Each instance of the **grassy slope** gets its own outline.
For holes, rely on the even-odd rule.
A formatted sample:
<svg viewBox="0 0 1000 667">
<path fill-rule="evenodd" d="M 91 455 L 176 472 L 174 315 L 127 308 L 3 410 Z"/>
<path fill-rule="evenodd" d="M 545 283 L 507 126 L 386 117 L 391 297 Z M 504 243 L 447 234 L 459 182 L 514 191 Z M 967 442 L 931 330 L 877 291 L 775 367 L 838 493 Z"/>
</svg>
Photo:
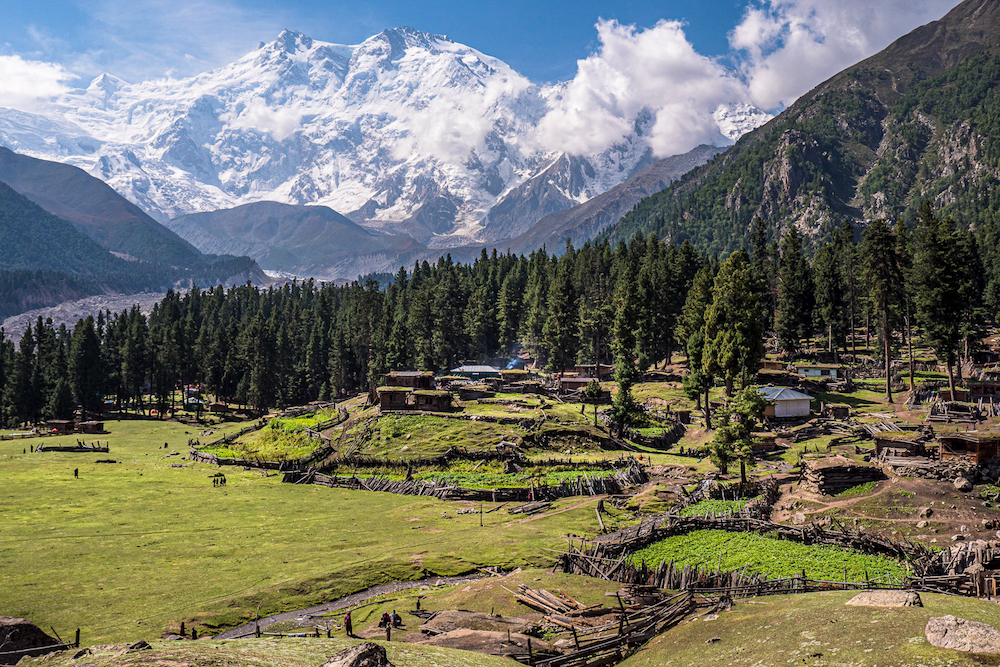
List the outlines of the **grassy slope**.
<svg viewBox="0 0 1000 667">
<path fill-rule="evenodd" d="M 189 667 L 193 665 L 223 665 L 227 667 L 316 667 L 325 663 L 333 654 L 361 641 L 341 638 L 328 639 L 288 638 L 274 639 L 222 641 L 153 641 L 153 649 L 119 656 L 124 647 L 98 650 L 81 660 L 95 667 L 139 667 L 148 666 Z M 388 660 L 398 667 L 507 667 L 518 664 L 508 659 L 464 651 L 396 642 L 380 642 L 386 646 Z M 30 667 L 61 667 L 82 663 L 72 660 L 73 651 L 21 662 Z"/>
<path fill-rule="evenodd" d="M 541 549 L 564 546 L 563 534 L 597 532 L 592 500 L 573 510 L 524 522 L 502 511 L 485 515 L 486 528 L 479 528 L 479 515 L 454 515 L 460 504 L 431 499 L 280 484 L 279 476 L 263 477 L 260 472 L 226 469 L 227 488 L 213 488 L 209 476 L 217 471 L 208 465 L 187 463 L 177 469 L 181 456 L 166 457 L 172 449 L 184 453 L 189 433 L 183 425 L 158 422 L 108 422 L 112 456 L 122 461 L 120 465 L 94 464 L 102 455 L 59 453 L 21 454 L 32 440 L 0 441 L 0 608 L 6 614 L 28 617 L 42 627 L 54 626 L 62 633 L 81 626 L 85 642 L 157 638 L 166 624 L 182 619 L 231 626 L 251 617 L 259 601 L 262 613 L 305 606 L 392 579 L 467 572 L 478 565 L 518 566 L 550 562 L 551 554 Z M 585 502 L 571 498 L 556 505 L 558 510 Z M 76 440 L 71 436 L 45 439 L 46 445 Z"/>
<path fill-rule="evenodd" d="M 998 664 L 998 658 L 978 657 L 929 645 L 924 638 L 924 628 L 929 618 L 948 614 L 1000 626 L 1000 606 L 989 602 L 939 595 L 921 594 L 924 607 L 889 609 L 844 606 L 853 595 L 850 591 L 759 598 L 752 604 L 737 604 L 733 611 L 721 613 L 717 620 L 707 621 L 701 619 L 681 625 L 656 638 L 645 648 L 623 663 L 621 667 L 640 667 L 669 664 L 675 667 L 747 666 L 758 665 L 893 666 L 944 665 L 956 666 Z M 713 637 L 722 638 L 717 643 L 707 643 Z"/>
</svg>

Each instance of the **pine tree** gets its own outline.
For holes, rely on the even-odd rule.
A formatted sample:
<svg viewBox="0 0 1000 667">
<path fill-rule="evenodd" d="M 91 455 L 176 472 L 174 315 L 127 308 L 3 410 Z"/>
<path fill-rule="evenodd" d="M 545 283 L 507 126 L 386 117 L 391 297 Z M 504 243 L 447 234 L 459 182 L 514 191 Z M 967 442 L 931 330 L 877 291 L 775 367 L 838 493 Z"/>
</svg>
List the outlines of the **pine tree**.
<svg viewBox="0 0 1000 667">
<path fill-rule="evenodd" d="M 753 447 L 756 441 L 752 431 L 762 417 L 766 402 L 756 386 L 746 386 L 726 402 L 721 421 L 711 443 L 711 461 L 724 473 L 728 472 L 728 467 L 734 462 L 739 461 L 741 470 L 741 485 L 747 485 L 746 467 L 755 463 Z"/>
<path fill-rule="evenodd" d="M 576 356 L 577 344 L 577 307 L 568 262 L 561 262 L 548 292 L 547 317 L 543 330 L 543 337 L 550 368 L 562 374 L 566 367 L 572 363 Z"/>
<path fill-rule="evenodd" d="M 793 354 L 798 351 L 801 339 L 809 334 L 811 327 L 811 317 L 814 298 L 812 280 L 809 267 L 802 253 L 801 238 L 793 226 L 781 241 L 781 254 L 778 270 L 778 286 L 775 313 L 775 330 L 781 349 L 787 354 Z"/>
<path fill-rule="evenodd" d="M 617 384 L 617 389 L 612 406 L 611 415 L 620 434 L 634 416 L 635 405 L 631 390 L 640 375 L 635 363 L 637 357 L 636 322 L 638 318 L 635 277 L 627 261 L 621 268 L 614 300 L 615 304 L 614 340 L 612 344 L 615 365 L 614 378 Z"/>
<path fill-rule="evenodd" d="M 918 317 L 924 327 L 926 339 L 934 350 L 937 357 L 947 365 L 950 393 L 955 397 L 955 384 L 953 370 L 957 357 L 957 349 L 961 333 L 961 316 L 965 308 L 963 283 L 964 276 L 960 238 L 950 220 L 937 217 L 933 212 L 929 203 L 925 202 L 919 211 L 914 242 L 914 264 L 913 269 L 914 291 Z"/>
<path fill-rule="evenodd" d="M 749 386 L 756 373 L 764 353 L 762 324 L 760 315 L 762 286 L 744 249 L 733 253 L 721 266 L 714 283 L 713 300 L 705 315 L 705 339 L 703 367 L 706 372 L 725 381 L 726 395 L 731 397 L 738 381 L 742 387 Z"/>
<path fill-rule="evenodd" d="M 864 277 L 872 307 L 878 318 L 880 334 L 883 342 L 883 349 L 885 377 L 885 394 L 887 402 L 892 403 L 891 380 L 892 339 L 895 328 L 896 315 L 895 310 L 903 297 L 902 289 L 903 277 L 898 261 L 896 240 L 888 223 L 883 218 L 872 222 L 864 232 L 862 251 L 864 259 Z"/>
<path fill-rule="evenodd" d="M 844 316 L 847 306 L 842 278 L 834 246 L 829 243 L 822 246 L 814 257 L 812 267 L 814 282 L 816 312 L 827 333 L 827 350 L 835 355 L 838 349 L 846 346 Z"/>
<path fill-rule="evenodd" d="M 94 318 L 89 316 L 84 320 L 80 320 L 74 328 L 69 357 L 69 378 L 73 393 L 85 416 L 99 412 L 104 404 L 100 391 L 104 383 L 101 359 L 100 343 L 96 332 Z"/>
<path fill-rule="evenodd" d="M 714 278 L 712 266 L 704 266 L 696 275 L 687 296 L 677 329 L 677 340 L 683 347 L 687 355 L 687 361 L 690 372 L 683 380 L 685 392 L 704 412 L 706 427 L 709 431 L 712 427 L 709 398 L 709 391 L 714 383 L 713 376 L 705 370 L 704 362 L 705 326 L 705 314 L 712 302 Z"/>
</svg>

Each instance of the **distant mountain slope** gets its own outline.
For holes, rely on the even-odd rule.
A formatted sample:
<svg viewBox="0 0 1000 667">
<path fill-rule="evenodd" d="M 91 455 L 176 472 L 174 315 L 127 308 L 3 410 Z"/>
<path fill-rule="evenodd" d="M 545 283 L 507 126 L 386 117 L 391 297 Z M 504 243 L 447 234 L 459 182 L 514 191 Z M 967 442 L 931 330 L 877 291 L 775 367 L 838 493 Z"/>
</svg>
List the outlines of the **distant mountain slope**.
<svg viewBox="0 0 1000 667">
<path fill-rule="evenodd" d="M 568 238 L 577 246 L 592 238 L 622 218 L 643 198 L 661 190 L 679 177 L 702 164 L 723 150 L 714 146 L 702 145 L 687 153 L 657 161 L 626 181 L 582 204 L 550 214 L 542 218 L 529 229 L 509 242 L 510 249 L 516 253 L 528 253 L 545 245 L 550 251 L 559 251 Z"/>
<path fill-rule="evenodd" d="M 742 244 L 756 216 L 766 221 L 777 236 L 793 225 L 816 241 L 846 219 L 860 226 L 872 218 L 905 215 L 924 198 L 960 219 L 991 224 L 1000 199 L 997 185 L 1000 160 L 1000 60 L 996 57 L 1000 38 L 1000 3 L 995 0 L 967 0 L 942 19 L 915 30 L 876 55 L 836 75 L 807 94 L 779 116 L 739 140 L 736 145 L 665 190 L 646 199 L 606 234 L 612 241 L 651 231 L 676 242 L 688 239 L 707 251 L 724 252 Z"/>
<path fill-rule="evenodd" d="M 190 268 L 203 264 L 205 259 L 195 248 L 122 197 L 105 183 L 76 167 L 21 155 L 0 146 L 0 180 L 51 213 L 74 224 L 81 231 L 107 249 L 150 262 Z"/>
<path fill-rule="evenodd" d="M 264 269 L 300 276 L 312 276 L 322 279 L 352 278 L 372 272 L 392 271 L 426 248 L 407 236 L 382 234 L 366 230 L 330 208 L 322 206 L 298 206 L 273 202 L 257 202 L 229 209 L 181 216 L 167 223 L 173 230 L 205 252 L 247 255 L 256 260 Z"/>
<path fill-rule="evenodd" d="M 512 238 L 548 213 L 583 202 L 626 180 L 652 161 L 652 138 L 661 112 L 644 108 L 623 120 L 624 134 L 609 145 L 595 144 L 586 155 L 570 155 L 538 128 L 543 117 L 566 104 L 567 83 L 537 86 L 500 60 L 443 36 L 403 27 L 385 30 L 354 46 L 325 43 L 289 30 L 232 63 L 183 80 L 162 79 L 131 83 L 103 74 L 87 86 L 58 97 L 42 114 L 0 109 L 0 144 L 22 153 L 77 165 L 102 179 L 158 220 L 261 201 L 328 206 L 365 227 L 406 235 L 437 248 Z M 705 140 L 722 146 L 770 117 L 737 98 L 698 112 L 703 116 Z"/>
</svg>

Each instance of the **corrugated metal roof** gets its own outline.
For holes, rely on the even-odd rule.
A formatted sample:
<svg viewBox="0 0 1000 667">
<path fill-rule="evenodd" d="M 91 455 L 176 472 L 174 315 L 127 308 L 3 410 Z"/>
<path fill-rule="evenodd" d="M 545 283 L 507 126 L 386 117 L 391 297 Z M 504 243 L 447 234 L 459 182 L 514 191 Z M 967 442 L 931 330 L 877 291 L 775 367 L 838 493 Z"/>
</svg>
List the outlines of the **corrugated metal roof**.
<svg viewBox="0 0 1000 667">
<path fill-rule="evenodd" d="M 451 369 L 451 373 L 500 373 L 499 369 L 491 366 L 481 365 L 464 365 L 457 368 Z"/>
<path fill-rule="evenodd" d="M 426 375 L 433 375 L 428 371 L 393 371 L 387 374 L 396 377 L 418 377 Z"/>
<path fill-rule="evenodd" d="M 766 386 L 764 387 L 759 387 L 759 391 L 765 398 L 769 402 L 777 401 L 796 400 L 801 400 L 805 399 L 812 400 L 811 396 L 786 387 L 776 387 Z"/>
</svg>

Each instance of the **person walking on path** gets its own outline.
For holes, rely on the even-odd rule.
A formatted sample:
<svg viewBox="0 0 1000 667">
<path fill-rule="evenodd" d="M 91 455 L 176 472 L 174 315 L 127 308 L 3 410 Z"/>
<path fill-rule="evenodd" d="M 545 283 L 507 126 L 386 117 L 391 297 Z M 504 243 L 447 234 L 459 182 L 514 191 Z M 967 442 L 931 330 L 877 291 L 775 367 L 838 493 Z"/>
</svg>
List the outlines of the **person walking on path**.
<svg viewBox="0 0 1000 667">
<path fill-rule="evenodd" d="M 350 611 L 348 611 L 344 619 L 344 624 L 347 637 L 354 637 L 351 615 Z"/>
</svg>

